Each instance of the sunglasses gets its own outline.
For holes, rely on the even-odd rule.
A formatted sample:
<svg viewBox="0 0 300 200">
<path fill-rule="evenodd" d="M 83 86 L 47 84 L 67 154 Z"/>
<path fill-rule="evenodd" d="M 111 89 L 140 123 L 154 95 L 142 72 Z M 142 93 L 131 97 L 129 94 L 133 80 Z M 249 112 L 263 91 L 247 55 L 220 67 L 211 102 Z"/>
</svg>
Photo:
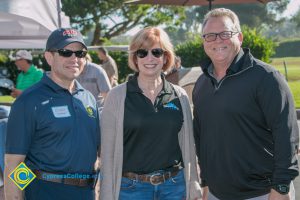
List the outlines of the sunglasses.
<svg viewBox="0 0 300 200">
<path fill-rule="evenodd" d="M 87 51 L 80 50 L 78 51 L 73 51 L 66 49 L 60 49 L 56 50 L 52 50 L 51 52 L 57 52 L 60 56 L 65 57 L 71 57 L 73 54 L 74 53 L 77 58 L 84 58 L 86 56 L 87 52 Z"/>
<path fill-rule="evenodd" d="M 154 57 L 159 58 L 163 55 L 165 51 L 163 49 L 159 48 L 155 48 L 155 49 L 148 50 L 144 49 L 138 49 L 135 53 L 137 57 L 141 58 L 145 58 L 148 54 L 149 51 L 151 51 L 151 53 Z"/>
</svg>

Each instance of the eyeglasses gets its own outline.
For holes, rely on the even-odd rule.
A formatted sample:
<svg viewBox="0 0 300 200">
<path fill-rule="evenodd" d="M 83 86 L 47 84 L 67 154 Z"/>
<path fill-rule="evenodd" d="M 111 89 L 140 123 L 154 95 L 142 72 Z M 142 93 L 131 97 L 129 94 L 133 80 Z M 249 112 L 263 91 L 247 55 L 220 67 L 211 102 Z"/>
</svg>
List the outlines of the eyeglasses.
<svg viewBox="0 0 300 200">
<path fill-rule="evenodd" d="M 216 40 L 217 38 L 218 35 L 220 39 L 225 40 L 232 38 L 233 36 L 234 35 L 240 32 L 224 31 L 223 32 L 217 33 L 210 33 L 202 35 L 202 36 L 206 42 L 211 42 Z"/>
<path fill-rule="evenodd" d="M 52 50 L 49 52 L 57 52 L 60 56 L 65 57 L 71 57 L 73 54 L 74 53 L 77 58 L 84 58 L 86 56 L 87 52 L 87 51 L 80 50 L 78 51 L 74 51 L 66 49 L 60 49 L 56 50 Z"/>
<path fill-rule="evenodd" d="M 151 51 L 152 55 L 157 58 L 159 58 L 163 55 L 165 51 L 163 49 L 159 48 L 155 48 L 155 49 L 148 50 L 144 49 L 138 49 L 135 53 L 137 57 L 141 58 L 145 58 L 148 54 L 149 51 Z"/>
</svg>

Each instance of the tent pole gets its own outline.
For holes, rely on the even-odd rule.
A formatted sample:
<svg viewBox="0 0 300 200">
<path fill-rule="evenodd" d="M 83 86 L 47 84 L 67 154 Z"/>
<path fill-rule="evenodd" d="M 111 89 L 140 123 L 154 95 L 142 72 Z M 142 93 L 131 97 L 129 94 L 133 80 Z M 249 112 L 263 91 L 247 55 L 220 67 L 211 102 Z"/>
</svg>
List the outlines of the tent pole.
<svg viewBox="0 0 300 200">
<path fill-rule="evenodd" d="M 212 8 L 212 1 L 214 0 L 207 0 L 209 3 L 209 12 Z"/>
<path fill-rule="evenodd" d="M 61 7 L 60 0 L 56 0 L 57 4 L 57 8 L 58 18 L 58 28 L 61 28 Z"/>
</svg>

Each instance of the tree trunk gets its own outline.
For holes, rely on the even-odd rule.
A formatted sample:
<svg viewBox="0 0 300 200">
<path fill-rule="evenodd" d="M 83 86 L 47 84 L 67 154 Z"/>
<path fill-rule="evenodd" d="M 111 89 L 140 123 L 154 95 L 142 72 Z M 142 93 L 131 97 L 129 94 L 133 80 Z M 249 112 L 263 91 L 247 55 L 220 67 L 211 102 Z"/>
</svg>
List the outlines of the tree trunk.
<svg viewBox="0 0 300 200">
<path fill-rule="evenodd" d="M 100 40 L 100 34 L 101 28 L 99 24 L 97 22 L 96 25 L 94 33 L 93 38 L 91 45 L 100 45 L 104 42 Z"/>
</svg>

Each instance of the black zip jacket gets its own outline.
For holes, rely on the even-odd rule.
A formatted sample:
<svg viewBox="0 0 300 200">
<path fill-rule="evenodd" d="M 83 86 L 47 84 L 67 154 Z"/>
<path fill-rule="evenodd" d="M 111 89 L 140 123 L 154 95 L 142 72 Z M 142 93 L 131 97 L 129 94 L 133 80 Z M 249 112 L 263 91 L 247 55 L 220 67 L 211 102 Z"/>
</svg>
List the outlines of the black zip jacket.
<svg viewBox="0 0 300 200">
<path fill-rule="evenodd" d="M 272 67 L 253 57 L 248 49 L 241 50 L 229 68 L 225 77 L 219 83 L 207 72 L 211 61 L 206 62 L 202 67 L 204 74 L 200 76 L 196 83 L 193 93 L 195 141 L 201 170 L 201 177 L 204 184 L 208 186 L 211 193 L 221 200 L 241 200 L 255 197 L 269 193 L 272 186 L 279 184 L 289 184 L 298 174 L 297 152 L 299 139 L 299 133 L 295 109 L 292 96 L 287 84 L 282 75 Z"/>
</svg>

